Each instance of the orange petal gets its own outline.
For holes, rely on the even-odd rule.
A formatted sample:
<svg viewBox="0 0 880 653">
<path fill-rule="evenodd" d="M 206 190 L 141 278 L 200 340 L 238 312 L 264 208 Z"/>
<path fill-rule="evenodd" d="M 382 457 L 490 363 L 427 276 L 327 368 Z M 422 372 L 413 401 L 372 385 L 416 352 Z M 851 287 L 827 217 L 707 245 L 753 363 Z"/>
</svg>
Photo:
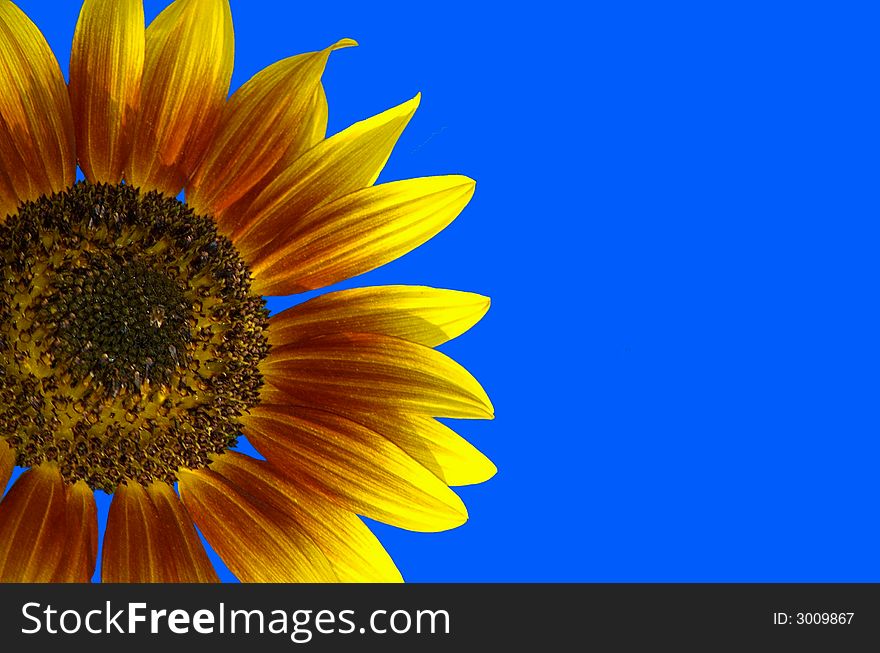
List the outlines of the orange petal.
<svg viewBox="0 0 880 653">
<path fill-rule="evenodd" d="M 278 405 L 283 404 L 290 403 L 290 398 L 288 394 L 269 384 L 264 383 L 260 390 L 260 402 L 266 404 L 274 404 Z"/>
<path fill-rule="evenodd" d="M 264 501 L 253 494 L 249 486 L 243 486 L 209 468 L 195 470 L 180 470 L 179 487 L 183 501 L 209 543 L 241 582 L 334 582 L 337 578 L 325 555 L 299 525 L 275 506 Z"/>
<path fill-rule="evenodd" d="M 272 349 L 261 365 L 266 381 L 286 393 L 298 403 L 316 407 L 327 407 L 335 412 L 351 410 L 393 410 L 435 417 L 492 419 L 494 410 L 488 397 L 480 385 L 465 369 L 443 354 L 430 348 L 400 339 L 376 334 L 335 334 Z"/>
<path fill-rule="evenodd" d="M 102 582 L 145 582 L 158 581 L 161 567 L 155 536 L 158 525 L 158 516 L 154 507 L 149 501 L 144 488 L 135 482 L 118 487 L 113 495 L 104 536 L 104 543 L 102 555 Z"/>
<path fill-rule="evenodd" d="M 209 582 L 217 580 L 192 524 L 171 487 L 163 483 L 153 483 L 148 490 L 138 483 L 130 482 L 117 488 L 111 504 L 105 536 L 102 563 L 102 582 Z"/>
<path fill-rule="evenodd" d="M 94 494 L 85 482 L 81 481 L 67 487 L 66 500 L 66 536 L 64 540 L 64 553 L 51 582 L 65 582 L 86 583 L 90 581 L 95 571 L 98 545 L 98 531 L 97 512 Z"/>
<path fill-rule="evenodd" d="M 274 465 L 283 471 L 287 477 L 305 484 L 346 508 L 368 517 L 406 529 L 430 532 L 455 528 L 467 520 L 467 512 L 460 499 L 443 482 L 387 439 L 359 424 L 332 413 L 301 407 L 260 405 L 245 419 L 245 432 L 250 442 Z"/>
<path fill-rule="evenodd" d="M 343 290 L 322 295 L 283 311 L 271 318 L 268 336 L 271 344 L 276 347 L 326 334 L 352 332 L 384 334 L 432 347 L 442 344 L 464 333 L 480 320 L 489 309 L 489 298 L 472 293 L 419 286 L 379 286 Z"/>
<path fill-rule="evenodd" d="M 4 221 L 6 217 L 14 213 L 21 202 L 10 178 L 0 164 L 0 224 Z M 3 125 L 0 125 L 1 130 Z"/>
<path fill-rule="evenodd" d="M 56 58 L 38 28 L 10 0 L 0 0 L 0 172 L 0 219 L 17 208 L 19 202 L 35 199 L 42 195 L 63 190 L 74 182 L 76 165 L 73 122 L 67 88 Z"/>
<path fill-rule="evenodd" d="M 151 23 L 146 32 L 145 57 L 140 109 L 134 132 L 133 146 L 126 178 L 129 183 L 147 190 L 156 189 L 171 197 L 178 194 L 209 146 L 228 94 L 234 59 L 234 40 L 231 12 L 227 0 L 176 0 Z"/>
<path fill-rule="evenodd" d="M 297 159 L 277 176 L 260 194 L 247 210 L 245 218 L 232 235 L 233 240 L 246 257 L 280 236 L 300 218 L 313 209 L 356 190 L 370 186 L 376 181 L 400 135 L 417 108 L 420 95 L 411 100 L 371 118 L 360 122 L 321 142 Z"/>
<path fill-rule="evenodd" d="M 2 497 L 4 491 L 14 469 L 16 459 L 15 452 L 6 442 L 3 438 L 0 438 L 0 497 Z"/>
<path fill-rule="evenodd" d="M 65 552 L 68 537 L 67 500 L 64 483 L 56 465 L 48 463 L 27 470 L 16 482 L 0 504 L 0 582 L 50 582 L 54 577 Z"/>
<path fill-rule="evenodd" d="M 77 154 L 80 166 L 89 181 L 115 184 L 120 181 L 130 153 L 133 124 L 139 102 L 145 47 L 143 0 L 85 0 L 77 24 L 71 52 L 69 89 L 76 129 Z"/>
<path fill-rule="evenodd" d="M 399 582 L 402 578 L 390 557 L 376 538 L 355 514 L 334 504 L 285 477 L 268 463 L 232 452 L 214 458 L 211 469 L 248 490 L 253 496 L 276 507 L 294 520 L 325 554 L 341 582 Z"/>
<path fill-rule="evenodd" d="M 147 487 L 147 493 L 158 513 L 160 528 L 157 538 L 162 548 L 166 582 L 218 582 L 219 580 L 196 530 L 192 520 L 172 486 L 157 482 Z"/>
<path fill-rule="evenodd" d="M 309 112 L 320 111 L 317 97 L 321 87 L 321 77 L 330 54 L 334 50 L 357 44 L 350 39 L 344 39 L 322 51 L 295 56 L 278 62 L 259 72 L 239 89 L 228 101 L 208 152 L 187 186 L 186 201 L 196 212 L 220 217 L 223 211 L 264 180 L 279 162 L 293 160 L 317 142 L 314 121 Z"/>
</svg>

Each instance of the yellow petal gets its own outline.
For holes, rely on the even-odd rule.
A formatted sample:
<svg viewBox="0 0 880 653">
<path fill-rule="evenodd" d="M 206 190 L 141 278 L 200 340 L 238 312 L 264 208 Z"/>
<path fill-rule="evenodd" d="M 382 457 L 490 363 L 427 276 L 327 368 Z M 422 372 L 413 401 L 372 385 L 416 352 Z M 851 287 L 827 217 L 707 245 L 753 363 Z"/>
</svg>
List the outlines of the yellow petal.
<svg viewBox="0 0 880 653">
<path fill-rule="evenodd" d="M 208 152 L 187 186 L 186 199 L 196 212 L 220 217 L 223 211 L 257 185 L 283 160 L 292 161 L 315 143 L 315 130 L 308 112 L 318 110 L 316 97 L 321 87 L 321 77 L 330 54 L 333 50 L 356 45 L 351 39 L 344 39 L 321 51 L 296 56 L 277 62 L 258 73 L 241 87 L 228 101 Z"/>
<path fill-rule="evenodd" d="M 295 224 L 297 220 L 315 208 L 356 190 L 370 186 L 376 181 L 400 135 L 417 108 L 420 95 L 411 100 L 355 125 L 319 143 L 296 160 L 276 177 L 257 197 L 248 209 L 247 215 L 232 236 L 241 251 L 248 252 L 255 251 Z"/>
<path fill-rule="evenodd" d="M 474 181 L 466 177 L 454 175 L 398 181 L 356 191 L 309 213 L 278 238 L 272 251 L 265 249 L 258 254 L 250 256 L 248 261 L 255 276 L 254 291 L 264 295 L 282 295 L 320 288 L 374 269 L 403 255 L 427 241 L 451 223 L 469 202 L 474 192 Z"/>
<path fill-rule="evenodd" d="M 76 130 L 77 154 L 80 166 L 88 181 L 115 184 L 120 181 L 131 150 L 132 131 L 139 102 L 145 47 L 144 13 L 142 0 L 84 0 L 74 37 L 70 63 L 70 95 Z"/>
<path fill-rule="evenodd" d="M 287 476 L 305 484 L 356 513 L 406 529 L 430 532 L 455 528 L 466 521 L 467 513 L 463 503 L 443 482 L 387 439 L 361 425 L 329 412 L 301 407 L 260 405 L 245 419 L 245 433 L 252 444 L 275 466 Z"/>
<path fill-rule="evenodd" d="M 295 522 L 276 507 L 253 496 L 250 486 L 242 486 L 208 468 L 195 470 L 181 470 L 179 477 L 179 489 L 185 505 L 209 543 L 241 582 L 330 582 L 338 580 L 330 563 L 310 537 Z"/>
<path fill-rule="evenodd" d="M 14 469 L 16 458 L 14 450 L 9 446 L 3 438 L 0 438 L 0 497 L 2 497 L 4 491 Z"/>
<path fill-rule="evenodd" d="M 376 538 L 355 514 L 337 506 L 284 476 L 267 462 L 230 452 L 214 459 L 211 469 L 242 487 L 246 487 L 253 496 L 276 507 L 294 520 L 325 554 L 341 582 L 401 582 L 400 574 L 390 557 Z"/>
<path fill-rule="evenodd" d="M 47 463 L 26 471 L 16 482 L 0 504 L 0 582 L 50 582 L 55 576 L 64 552 L 68 533 L 66 492 L 61 475 L 56 465 Z"/>
<path fill-rule="evenodd" d="M 64 537 L 64 552 L 51 582 L 65 582 L 86 583 L 90 581 L 95 571 L 98 545 L 98 533 L 97 510 L 93 492 L 84 481 L 80 481 L 66 488 L 66 537 Z"/>
<path fill-rule="evenodd" d="M 329 117 L 329 109 L 325 91 L 322 84 L 318 84 L 306 114 L 306 120 L 302 128 L 303 138 L 303 148 L 298 151 L 292 149 L 280 163 L 284 167 L 291 165 L 296 158 L 325 138 Z"/>
<path fill-rule="evenodd" d="M 114 494 L 109 513 L 102 557 L 102 582 L 211 582 L 217 579 L 193 526 L 171 487 L 163 483 L 153 483 L 148 490 L 138 483 L 131 482 L 119 486 Z"/>
<path fill-rule="evenodd" d="M 377 333 L 396 337 L 432 347 L 438 346 L 464 333 L 480 320 L 489 308 L 490 298 L 471 293 L 418 286 L 379 286 L 338 291 L 321 295 L 271 317 L 268 335 L 272 346 L 280 346 L 324 334 L 348 332 Z"/>
<path fill-rule="evenodd" d="M 466 370 L 444 354 L 430 348 L 400 339 L 376 334 L 336 334 L 272 349 L 261 366 L 266 381 L 305 405 L 317 407 L 327 406 L 332 410 L 393 410 L 436 417 L 491 419 L 494 412 L 490 400 L 480 385 Z"/>
<path fill-rule="evenodd" d="M 41 195 L 63 190 L 74 182 L 76 165 L 73 122 L 67 88 L 57 61 L 45 39 L 36 26 L 10 0 L 0 0 L 0 170 L 4 179 L 0 184 L 0 219 L 15 211 L 20 201 L 36 199 Z"/>
<path fill-rule="evenodd" d="M 382 435 L 394 443 L 450 486 L 461 486 L 481 483 L 494 476 L 497 470 L 494 464 L 483 454 L 453 430 L 434 419 L 423 416 L 384 411 L 380 412 L 364 412 L 351 415 L 351 419 Z"/>
<path fill-rule="evenodd" d="M 248 216 L 250 207 L 269 182 L 275 178 L 284 170 L 288 168 L 301 153 L 294 148 L 288 152 L 264 178 L 261 183 L 257 184 L 236 201 L 222 211 L 213 215 L 221 234 L 231 237 L 244 219 Z M 302 152 L 306 151 L 325 138 L 328 121 L 328 105 L 323 86 L 319 86 L 306 113 L 305 122 L 301 125 L 297 133 L 298 137 L 302 137 Z"/>
<path fill-rule="evenodd" d="M 173 197 L 178 194 L 204 154 L 212 138 L 228 93 L 233 66 L 234 44 L 232 21 L 228 0 L 176 0 L 151 23 L 146 32 L 145 57 L 140 109 L 136 123 L 132 151 L 126 177 L 127 181 L 146 190 L 155 189 Z"/>
</svg>

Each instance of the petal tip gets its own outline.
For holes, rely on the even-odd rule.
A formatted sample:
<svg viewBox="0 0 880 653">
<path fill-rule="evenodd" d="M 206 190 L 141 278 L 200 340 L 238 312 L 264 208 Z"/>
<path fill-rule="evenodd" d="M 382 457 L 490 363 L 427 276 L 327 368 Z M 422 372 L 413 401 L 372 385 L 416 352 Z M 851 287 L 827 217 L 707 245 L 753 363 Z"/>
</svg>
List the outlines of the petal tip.
<svg viewBox="0 0 880 653">
<path fill-rule="evenodd" d="M 465 175 L 454 174 L 443 177 L 438 177 L 438 179 L 445 179 L 449 185 L 449 189 L 461 189 L 467 197 L 469 202 L 475 191 L 477 181 Z"/>
<path fill-rule="evenodd" d="M 452 524 L 451 528 L 457 528 L 463 525 L 468 521 L 469 517 L 468 511 L 466 507 L 463 502 L 460 503 L 460 509 L 456 511 L 455 518 L 451 523 Z"/>
<path fill-rule="evenodd" d="M 325 51 L 331 52 L 336 50 L 359 46 L 359 42 L 354 39 L 348 38 L 342 38 L 333 44 L 327 47 Z"/>
<path fill-rule="evenodd" d="M 481 419 L 494 420 L 495 418 L 495 410 L 490 398 L 481 385 L 479 388 L 480 392 L 476 398 L 479 402 L 479 408 L 482 412 Z"/>
<path fill-rule="evenodd" d="M 496 465 L 492 461 L 487 458 L 488 464 L 486 471 L 488 475 L 487 475 L 485 480 L 488 480 L 492 478 L 497 474 L 498 470 Z"/>
</svg>

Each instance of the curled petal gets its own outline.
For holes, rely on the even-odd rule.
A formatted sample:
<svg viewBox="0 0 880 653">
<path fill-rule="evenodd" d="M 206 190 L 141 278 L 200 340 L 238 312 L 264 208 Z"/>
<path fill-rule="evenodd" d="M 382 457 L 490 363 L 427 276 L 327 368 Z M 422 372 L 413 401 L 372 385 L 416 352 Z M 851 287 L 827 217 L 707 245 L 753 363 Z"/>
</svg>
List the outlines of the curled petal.
<svg viewBox="0 0 880 653">
<path fill-rule="evenodd" d="M 325 138 L 329 117 L 329 107 L 323 85 L 319 84 L 313 96 L 309 107 L 306 112 L 305 121 L 301 129 L 302 137 L 302 143 L 300 147 L 290 149 L 278 164 L 284 168 L 292 164 L 296 158 Z"/>
<path fill-rule="evenodd" d="M 334 50 L 357 44 L 350 39 L 344 39 L 321 51 L 295 56 L 278 62 L 259 72 L 234 93 L 226 105 L 215 135 L 206 155 L 187 186 L 187 203 L 198 212 L 221 218 L 224 210 L 265 179 L 280 162 L 293 160 L 323 137 L 323 132 L 317 139 L 321 117 L 310 114 L 321 111 L 321 77 L 330 54 Z"/>
<path fill-rule="evenodd" d="M 360 122 L 321 142 L 306 152 L 278 174 L 275 178 L 251 203 L 243 220 L 230 236 L 245 256 L 269 244 L 278 236 L 282 236 L 281 242 L 286 242 L 286 232 L 296 224 L 297 220 L 315 208 L 356 190 L 370 186 L 376 181 L 400 135 L 417 108 L 421 96 L 417 96 L 411 100 L 371 118 Z"/>
</svg>

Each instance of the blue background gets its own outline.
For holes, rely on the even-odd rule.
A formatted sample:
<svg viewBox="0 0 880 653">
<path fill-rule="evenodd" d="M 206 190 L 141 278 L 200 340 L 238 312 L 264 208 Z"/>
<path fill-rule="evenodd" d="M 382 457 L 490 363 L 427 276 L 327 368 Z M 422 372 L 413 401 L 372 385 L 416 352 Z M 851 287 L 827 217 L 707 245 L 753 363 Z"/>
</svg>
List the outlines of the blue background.
<svg viewBox="0 0 880 653">
<path fill-rule="evenodd" d="M 235 87 L 277 59 L 353 36 L 362 47 L 333 53 L 326 75 L 331 133 L 423 91 L 423 102 L 381 178 L 391 180 L 431 174 L 464 173 L 478 180 L 476 197 L 458 220 L 438 237 L 402 259 L 339 287 L 392 283 L 426 284 L 490 294 L 493 308 L 477 328 L 443 348 L 480 378 L 497 407 L 495 422 L 458 422 L 457 428 L 495 461 L 500 471 L 490 482 L 460 490 L 472 517 L 463 528 L 440 534 L 417 534 L 374 525 L 408 581 L 880 581 L 878 513 L 878 316 L 877 305 L 878 77 L 877 16 L 870 3 L 541 3 L 519 9 L 515 3 L 254 2 L 232 0 L 236 34 Z M 19 2 L 44 32 L 65 69 L 79 3 Z M 148 1 L 148 20 L 166 3 Z M 272 300 L 276 310 L 300 300 Z"/>
</svg>

